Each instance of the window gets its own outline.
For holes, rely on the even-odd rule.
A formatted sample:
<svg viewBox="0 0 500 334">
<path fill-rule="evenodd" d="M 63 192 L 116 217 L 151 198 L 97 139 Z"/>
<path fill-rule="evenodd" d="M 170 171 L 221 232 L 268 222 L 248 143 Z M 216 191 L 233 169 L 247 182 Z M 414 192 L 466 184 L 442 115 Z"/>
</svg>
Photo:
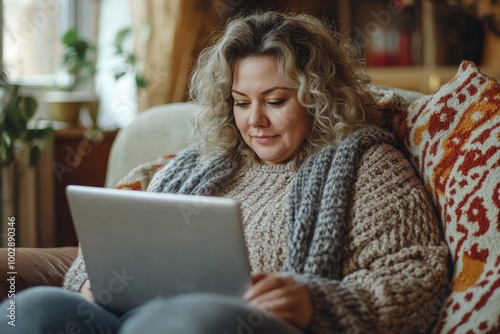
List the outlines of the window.
<svg viewBox="0 0 500 334">
<path fill-rule="evenodd" d="M 8 75 L 10 80 L 25 86 L 38 87 L 42 86 L 67 85 L 71 83 L 71 79 L 62 67 L 62 58 L 63 48 L 60 37 L 71 27 L 76 27 L 80 35 L 94 42 L 97 46 L 98 52 L 96 82 L 96 93 L 99 97 L 99 125 L 103 128 L 113 128 L 127 126 L 137 115 L 137 96 L 133 77 L 125 77 L 117 82 L 112 74 L 117 62 L 113 45 L 116 32 L 120 29 L 131 25 L 130 6 L 129 1 L 117 0 L 0 0 L 0 8 L 3 12 L 3 22 L 0 26 L 0 34 L 2 41 L 0 51 L 4 70 Z M 39 115 L 42 119 L 46 117 L 44 104 L 40 102 Z M 43 91 L 34 89 L 35 95 Z M 42 94 L 39 100 L 43 102 Z"/>
<path fill-rule="evenodd" d="M 60 38 L 65 31 L 76 24 L 74 14 L 75 10 L 74 1 L 54 0 L 43 1 L 31 0 L 3 0 L 3 66 L 9 77 L 13 81 L 28 85 L 49 85 L 57 83 L 60 70 L 62 49 Z"/>
</svg>

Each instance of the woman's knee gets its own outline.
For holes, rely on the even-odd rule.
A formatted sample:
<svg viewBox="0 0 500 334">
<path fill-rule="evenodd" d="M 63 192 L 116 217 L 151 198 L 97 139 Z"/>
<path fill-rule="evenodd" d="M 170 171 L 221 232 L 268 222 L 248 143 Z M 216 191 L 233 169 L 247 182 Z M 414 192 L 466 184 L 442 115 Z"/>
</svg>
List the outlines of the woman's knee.
<svg viewBox="0 0 500 334">
<path fill-rule="evenodd" d="M 8 323 L 1 323 L 2 333 L 5 330 L 15 329 L 21 333 L 28 323 L 30 326 L 40 328 L 45 327 L 45 324 L 53 320 L 51 315 L 56 315 L 62 310 L 67 309 L 70 305 L 74 304 L 73 297 L 70 293 L 60 288 L 43 286 L 45 287 L 36 287 L 25 290 L 17 294 L 14 298 L 10 298 L 4 301 L 0 306 L 0 313 L 6 313 Z"/>
<path fill-rule="evenodd" d="M 6 300 L 1 306 L 1 313 L 7 311 L 7 315 L 12 323 L 0 323 L 0 332 L 7 333 L 15 329 L 14 333 L 44 333 L 51 332 L 58 333 L 62 332 L 65 333 L 78 332 L 78 329 L 99 327 L 100 328 L 116 328 L 119 320 L 110 313 L 106 311 L 96 304 L 89 301 L 77 294 L 57 287 L 34 287 L 21 292 L 14 299 Z M 13 310 L 8 308 L 12 305 L 16 306 Z"/>
<path fill-rule="evenodd" d="M 129 333 L 136 333 L 140 330 L 150 333 L 160 333 L 169 330 L 184 329 L 183 333 L 212 333 L 217 332 L 222 334 L 227 333 L 258 333 L 253 330 L 263 325 L 266 316 L 261 312 L 248 306 L 245 302 L 236 298 L 211 294 L 190 294 L 171 298 L 156 300 L 136 310 L 124 324 L 122 329 L 124 334 Z"/>
<path fill-rule="evenodd" d="M 66 308 L 70 304 L 75 304 L 75 298 L 79 298 L 78 296 L 62 289 L 61 288 L 45 286 L 41 286 L 30 288 L 19 293 L 12 299 L 5 301 L 15 305 L 17 310 L 22 312 L 32 310 L 49 309 L 53 310 L 56 308 Z"/>
</svg>

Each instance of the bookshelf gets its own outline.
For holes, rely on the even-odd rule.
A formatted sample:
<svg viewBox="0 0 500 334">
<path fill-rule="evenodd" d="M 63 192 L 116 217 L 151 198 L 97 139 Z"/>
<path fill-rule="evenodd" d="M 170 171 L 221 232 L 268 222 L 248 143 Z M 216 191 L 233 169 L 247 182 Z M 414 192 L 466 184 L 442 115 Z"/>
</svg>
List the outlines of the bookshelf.
<svg viewBox="0 0 500 334">
<path fill-rule="evenodd" d="M 500 37 L 492 37 L 484 28 L 478 19 L 451 0 L 337 0 L 333 1 L 311 0 L 256 0 L 251 3 L 243 2 L 238 7 L 239 11 L 260 8 L 264 10 L 290 10 L 298 12 L 304 11 L 314 15 L 326 17 L 334 22 L 336 30 L 355 41 L 367 58 L 368 72 L 374 82 L 383 85 L 429 93 L 434 91 L 453 77 L 463 59 L 471 60 L 478 64 L 483 72 L 496 78 L 500 79 Z"/>
<path fill-rule="evenodd" d="M 336 1 L 337 10 L 335 18 L 338 30 L 356 42 L 365 55 L 367 62 L 367 72 L 377 84 L 430 93 L 436 90 L 454 76 L 460 63 L 464 59 L 472 60 L 479 65 L 484 73 L 500 79 L 500 65 L 496 56 L 500 50 L 500 38 L 487 33 L 477 18 L 463 11 L 461 7 L 451 4 L 451 1 L 422 0 L 401 0 L 397 1 L 375 0 Z"/>
</svg>

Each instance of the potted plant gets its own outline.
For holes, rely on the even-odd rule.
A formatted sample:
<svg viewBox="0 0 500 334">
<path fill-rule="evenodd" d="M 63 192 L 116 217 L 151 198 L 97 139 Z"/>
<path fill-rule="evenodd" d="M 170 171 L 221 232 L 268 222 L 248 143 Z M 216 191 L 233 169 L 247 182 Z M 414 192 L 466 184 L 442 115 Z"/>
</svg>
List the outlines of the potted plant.
<svg viewBox="0 0 500 334">
<path fill-rule="evenodd" d="M 51 127 L 35 128 L 30 128 L 30 120 L 34 115 L 37 108 L 37 101 L 31 96 L 22 94 L 19 86 L 9 82 L 3 70 L 0 75 L 0 86 L 2 106 L 2 110 L 0 122 L 0 169 L 9 165 L 15 160 L 19 148 L 27 152 L 28 162 L 31 166 L 35 165 L 38 160 L 43 139 L 47 137 L 52 131 Z"/>
<path fill-rule="evenodd" d="M 87 105 L 91 117 L 95 126 L 95 121 L 97 117 L 98 101 L 95 94 L 94 81 L 94 77 L 96 73 L 96 47 L 93 43 L 79 35 L 75 28 L 71 28 L 62 36 L 61 42 L 64 47 L 62 63 L 71 79 L 70 85 L 56 86 L 61 91 L 47 94 L 47 104 L 50 115 L 53 120 L 64 121 L 74 123 L 78 120 L 80 109 L 83 104 Z"/>
<path fill-rule="evenodd" d="M 132 36 L 132 30 L 129 26 L 118 31 L 115 37 L 114 45 L 115 49 L 115 54 L 121 58 L 122 64 L 115 68 L 114 73 L 115 80 L 118 80 L 128 73 L 133 73 L 137 90 L 147 88 L 148 83 L 143 74 L 143 63 L 137 60 L 137 58 L 134 53 L 128 50 L 125 46 L 126 40 Z M 145 25 L 142 30 L 143 30 L 142 36 L 147 40 L 150 34 L 150 30 L 149 25 Z"/>
<path fill-rule="evenodd" d="M 41 149 L 46 138 L 50 135 L 52 127 L 35 128 L 31 121 L 37 108 L 37 101 L 31 96 L 22 93 L 21 87 L 9 82 L 3 70 L 0 74 L 0 181 L 0 189 L 2 200 L 0 204 L 0 217 L 4 223 L 0 223 L 0 243 L 5 247 L 7 238 L 6 225 L 7 217 L 17 217 L 20 229 L 19 241 L 28 246 L 34 246 L 33 227 L 37 223 L 33 218 L 37 213 L 32 211 L 36 204 L 36 175 L 34 167 L 40 158 Z"/>
<path fill-rule="evenodd" d="M 73 90 L 82 85 L 95 75 L 96 71 L 96 47 L 92 43 L 80 36 L 75 28 L 70 28 L 62 37 L 62 42 L 64 46 L 63 63 L 67 70 L 73 79 L 69 90 Z"/>
</svg>

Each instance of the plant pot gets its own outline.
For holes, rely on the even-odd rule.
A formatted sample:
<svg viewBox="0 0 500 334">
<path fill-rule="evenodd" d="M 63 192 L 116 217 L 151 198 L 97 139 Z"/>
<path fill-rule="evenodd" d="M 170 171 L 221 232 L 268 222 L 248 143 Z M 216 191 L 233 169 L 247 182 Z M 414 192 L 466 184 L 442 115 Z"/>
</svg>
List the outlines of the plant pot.
<svg viewBox="0 0 500 334">
<path fill-rule="evenodd" d="M 72 123 L 77 123 L 79 118 L 79 113 L 83 102 L 47 102 L 47 111 L 48 115 L 52 120 L 56 121 L 60 121 Z"/>
<path fill-rule="evenodd" d="M 81 109 L 87 108 L 95 127 L 98 107 L 98 98 L 96 94 L 83 91 L 71 91 L 67 92 L 63 91 L 54 91 L 46 94 L 45 99 L 47 110 L 47 114 L 49 118 L 55 121 L 59 121 L 71 123 L 79 123 Z"/>
<path fill-rule="evenodd" d="M 99 107 L 99 100 L 95 100 L 97 101 L 90 101 L 85 103 L 86 106 L 88 110 L 89 115 L 93 123 L 93 127 L 96 128 L 98 127 L 97 122 Z"/>
</svg>

